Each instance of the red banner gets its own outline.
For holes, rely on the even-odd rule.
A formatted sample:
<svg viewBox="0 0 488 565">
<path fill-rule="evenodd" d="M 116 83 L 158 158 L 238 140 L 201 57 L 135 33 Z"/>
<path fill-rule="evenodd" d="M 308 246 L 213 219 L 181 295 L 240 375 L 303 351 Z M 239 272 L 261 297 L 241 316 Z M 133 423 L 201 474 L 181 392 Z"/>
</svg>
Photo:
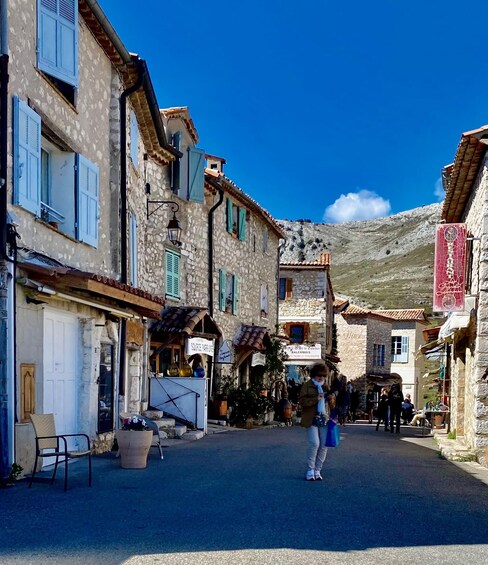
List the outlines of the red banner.
<svg viewBox="0 0 488 565">
<path fill-rule="evenodd" d="M 466 224 L 441 224 L 436 227 L 434 278 L 433 311 L 442 312 L 460 311 L 464 310 L 465 288 L 466 239 L 467 233 Z"/>
</svg>

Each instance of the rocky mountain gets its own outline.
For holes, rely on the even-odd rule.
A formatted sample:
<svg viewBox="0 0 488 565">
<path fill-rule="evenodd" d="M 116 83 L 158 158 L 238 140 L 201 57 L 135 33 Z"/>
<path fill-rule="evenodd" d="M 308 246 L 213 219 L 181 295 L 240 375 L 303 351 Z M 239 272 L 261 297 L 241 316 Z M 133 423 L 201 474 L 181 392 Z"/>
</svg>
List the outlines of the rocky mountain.
<svg viewBox="0 0 488 565">
<path fill-rule="evenodd" d="M 282 261 L 308 261 L 316 259 L 324 252 L 331 253 L 331 280 L 336 297 L 347 298 L 359 305 L 376 308 L 424 308 L 430 313 L 432 302 L 434 244 L 435 226 L 440 220 L 442 204 L 432 204 L 383 218 L 339 224 L 315 224 L 308 220 L 281 221 L 288 238 L 280 256 Z"/>
</svg>

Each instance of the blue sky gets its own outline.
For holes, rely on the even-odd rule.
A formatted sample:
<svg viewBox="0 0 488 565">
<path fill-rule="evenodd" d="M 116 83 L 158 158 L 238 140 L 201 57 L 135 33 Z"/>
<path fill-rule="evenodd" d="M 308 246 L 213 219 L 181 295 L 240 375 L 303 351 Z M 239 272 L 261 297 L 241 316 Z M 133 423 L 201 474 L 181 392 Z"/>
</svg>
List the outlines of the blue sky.
<svg viewBox="0 0 488 565">
<path fill-rule="evenodd" d="M 128 50 L 139 54 L 148 64 L 160 107 L 188 106 L 200 137 L 199 148 L 227 159 L 225 174 L 278 219 L 309 219 L 315 222 L 335 222 L 384 216 L 440 201 L 440 170 L 452 161 L 462 132 L 488 124 L 488 68 L 483 27 L 488 20 L 488 1 L 472 0 L 468 3 L 452 0 L 350 0 L 346 2 L 323 0 L 250 0 L 235 2 L 227 0 L 183 1 L 146 0 L 138 3 L 127 0 L 98 0 L 102 8 Z"/>
</svg>

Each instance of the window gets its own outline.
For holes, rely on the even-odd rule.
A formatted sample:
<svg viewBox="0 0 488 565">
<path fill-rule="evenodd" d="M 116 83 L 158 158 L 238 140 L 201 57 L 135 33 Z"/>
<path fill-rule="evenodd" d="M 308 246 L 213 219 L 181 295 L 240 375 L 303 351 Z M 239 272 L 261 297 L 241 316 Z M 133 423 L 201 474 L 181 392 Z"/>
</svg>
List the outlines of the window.
<svg viewBox="0 0 488 565">
<path fill-rule="evenodd" d="M 290 338 L 291 343 L 303 343 L 308 341 L 309 329 L 309 325 L 306 323 L 291 323 L 289 322 L 285 324 L 285 331 L 286 335 Z"/>
<path fill-rule="evenodd" d="M 383 367 L 385 366 L 385 345 L 381 344 L 374 344 L 373 349 L 373 364 L 374 366 Z"/>
<path fill-rule="evenodd" d="M 227 198 L 227 231 L 240 240 L 243 241 L 246 239 L 246 209 L 239 207 L 231 200 Z"/>
<path fill-rule="evenodd" d="M 138 168 L 138 155 L 139 133 L 137 119 L 135 113 L 131 111 L 130 118 L 130 154 L 132 162 L 134 167 Z"/>
<path fill-rule="evenodd" d="M 151 365 L 151 371 L 158 374 L 162 374 L 166 376 L 170 376 L 170 370 L 180 366 L 181 357 L 181 347 L 178 345 L 169 345 L 159 351 L 152 353 L 150 361 Z"/>
<path fill-rule="evenodd" d="M 172 251 L 166 250 L 165 255 L 166 283 L 166 295 L 175 298 L 179 298 L 180 296 L 179 280 L 180 262 L 180 255 Z"/>
<path fill-rule="evenodd" d="M 391 341 L 391 350 L 392 362 L 399 362 L 408 363 L 408 336 L 392 336 Z"/>
<path fill-rule="evenodd" d="M 238 279 L 237 275 L 233 275 L 225 272 L 222 268 L 219 272 L 219 309 L 228 313 L 237 314 L 238 298 Z"/>
<path fill-rule="evenodd" d="M 181 183 L 181 163 L 180 158 L 176 158 L 171 165 L 171 187 L 173 193 L 178 194 L 180 189 Z M 175 132 L 172 137 L 172 144 L 174 148 L 180 151 L 181 141 L 181 132 Z"/>
<path fill-rule="evenodd" d="M 22 207 L 45 221 L 59 224 L 59 230 L 68 235 L 95 247 L 98 247 L 99 195 L 99 176 L 98 167 L 80 154 L 62 149 L 42 135 L 43 129 L 40 116 L 18 97 L 13 98 L 13 203 Z"/>
<path fill-rule="evenodd" d="M 37 67 L 51 77 L 54 84 L 70 102 L 74 103 L 74 97 L 75 89 L 78 85 L 78 0 L 37 0 Z"/>
<path fill-rule="evenodd" d="M 261 317 L 266 318 L 268 317 L 268 286 L 262 283 L 261 288 L 260 306 L 261 312 Z"/>
<path fill-rule="evenodd" d="M 286 278 L 280 277 L 279 282 L 279 300 L 290 300 L 292 297 L 292 292 L 293 280 L 290 278 Z"/>
<path fill-rule="evenodd" d="M 266 253 L 268 250 L 268 244 L 269 236 L 268 229 L 265 227 L 262 232 L 262 249 L 263 253 Z"/>
<path fill-rule="evenodd" d="M 132 211 L 130 214 L 130 223 L 129 227 L 130 237 L 130 282 L 131 286 L 136 287 L 138 284 L 138 275 L 137 271 L 138 261 L 137 236 L 137 223 L 135 214 Z"/>
</svg>

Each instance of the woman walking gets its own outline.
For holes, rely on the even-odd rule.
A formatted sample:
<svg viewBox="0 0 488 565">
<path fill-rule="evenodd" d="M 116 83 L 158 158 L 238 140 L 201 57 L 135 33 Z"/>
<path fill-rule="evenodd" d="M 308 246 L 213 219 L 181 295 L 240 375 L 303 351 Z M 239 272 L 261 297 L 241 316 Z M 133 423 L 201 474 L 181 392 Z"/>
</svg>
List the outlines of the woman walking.
<svg viewBox="0 0 488 565">
<path fill-rule="evenodd" d="M 307 469 L 305 477 L 307 481 L 322 480 L 321 470 L 327 455 L 327 447 L 325 446 L 327 431 L 327 421 L 329 417 L 330 411 L 335 405 L 335 395 L 326 393 L 324 389 L 327 375 L 326 367 L 324 363 L 315 363 L 310 370 L 310 380 L 303 384 L 300 393 L 299 402 L 302 409 L 301 426 L 307 428 L 307 433 L 309 445 L 307 453 Z"/>
</svg>

